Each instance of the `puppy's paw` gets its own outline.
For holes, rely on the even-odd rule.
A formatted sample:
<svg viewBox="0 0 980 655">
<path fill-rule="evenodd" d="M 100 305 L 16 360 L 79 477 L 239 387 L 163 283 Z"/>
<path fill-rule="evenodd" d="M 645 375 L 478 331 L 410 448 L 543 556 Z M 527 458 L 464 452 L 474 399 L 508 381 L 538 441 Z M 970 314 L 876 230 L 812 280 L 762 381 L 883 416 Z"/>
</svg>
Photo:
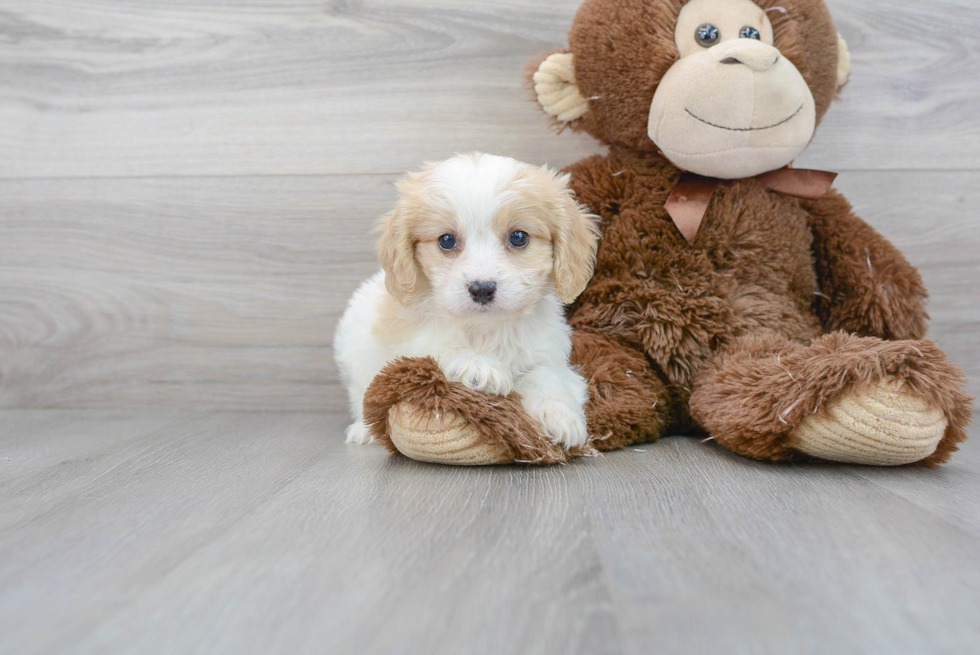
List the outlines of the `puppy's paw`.
<svg viewBox="0 0 980 655">
<path fill-rule="evenodd" d="M 372 443 L 374 440 L 366 424 L 362 422 L 354 422 L 346 430 L 346 443 L 350 443 L 362 445 Z"/>
<path fill-rule="evenodd" d="M 460 383 L 473 390 L 496 395 L 507 396 L 513 389 L 513 379 L 511 373 L 490 359 L 477 356 L 458 356 L 449 360 L 443 367 L 443 371 L 448 380 Z"/>
<path fill-rule="evenodd" d="M 548 439 L 554 443 L 568 449 L 585 445 L 588 438 L 587 426 L 584 410 L 570 398 L 558 396 L 535 396 L 524 398 L 523 403 L 528 414 L 538 422 Z"/>
</svg>

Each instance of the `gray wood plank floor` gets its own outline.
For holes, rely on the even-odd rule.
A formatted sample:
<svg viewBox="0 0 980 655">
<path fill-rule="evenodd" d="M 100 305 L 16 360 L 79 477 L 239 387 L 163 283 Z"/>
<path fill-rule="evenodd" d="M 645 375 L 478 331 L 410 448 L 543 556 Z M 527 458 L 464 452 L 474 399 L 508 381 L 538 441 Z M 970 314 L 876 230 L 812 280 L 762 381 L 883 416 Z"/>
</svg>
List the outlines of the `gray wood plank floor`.
<svg viewBox="0 0 980 655">
<path fill-rule="evenodd" d="M 980 442 L 974 441 L 945 469 L 878 470 L 855 467 L 784 467 L 753 463 L 694 439 L 676 438 L 551 469 L 437 467 L 389 456 L 376 446 L 345 446 L 341 438 L 342 417 L 334 414 L 9 410 L 0 417 L 0 653 L 56 652 L 239 653 L 968 653 L 980 642 Z"/>
</svg>

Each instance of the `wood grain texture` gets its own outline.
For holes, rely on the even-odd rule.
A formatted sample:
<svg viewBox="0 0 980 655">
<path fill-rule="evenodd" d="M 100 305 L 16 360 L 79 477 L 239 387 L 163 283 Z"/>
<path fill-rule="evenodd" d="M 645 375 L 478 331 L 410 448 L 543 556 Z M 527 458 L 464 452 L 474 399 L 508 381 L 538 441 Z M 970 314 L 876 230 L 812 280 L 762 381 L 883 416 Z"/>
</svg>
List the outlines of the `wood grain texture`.
<svg viewBox="0 0 980 655">
<path fill-rule="evenodd" d="M 157 416 L 158 426 L 144 422 L 152 414 L 49 413 L 0 413 L 1 462 L 0 511 L 14 503 L 19 511 L 0 526 L 0 652 L 417 653 L 506 652 L 616 653 L 616 621 L 605 593 L 580 495 L 572 490 L 562 468 L 542 476 L 537 471 L 489 469 L 478 471 L 425 466 L 390 457 L 379 447 L 345 447 L 340 416 L 293 413 Z M 46 461 L 42 450 L 60 445 L 70 433 L 75 445 L 57 461 Z"/>
<path fill-rule="evenodd" d="M 382 176 L 305 176 L 280 178 L 0 180 L 0 407 L 82 407 L 173 406 L 342 411 L 346 398 L 339 387 L 331 349 L 333 327 L 355 286 L 377 269 L 370 227 L 394 202 L 393 178 Z M 932 294 L 933 335 L 975 380 L 980 380 L 980 315 L 974 281 L 980 278 L 980 227 L 972 209 L 980 205 L 980 173 L 863 172 L 843 175 L 838 183 L 863 216 L 893 240 L 922 271 Z"/>
<path fill-rule="evenodd" d="M 598 149 L 586 136 L 554 136 L 522 87 L 523 64 L 532 58 L 562 46 L 579 0 L 486 1 L 324 0 L 243 1 L 193 0 L 153 3 L 142 0 L 5 0 L 0 17 L 0 177 L 161 176 L 400 173 L 427 159 L 441 159 L 459 150 L 477 149 L 564 165 Z M 854 78 L 800 163 L 839 170 L 976 169 L 980 146 L 980 89 L 975 72 L 980 64 L 980 17 L 973 0 L 864 0 L 830 0 L 836 23 L 852 47 Z"/>
<path fill-rule="evenodd" d="M 679 438 L 609 456 L 603 466 L 582 468 L 583 483 L 592 501 L 589 509 L 602 562 L 625 642 L 644 645 L 633 652 L 694 653 L 841 653 L 846 652 L 957 653 L 978 639 L 977 609 L 980 568 L 976 565 L 977 534 L 953 515 L 937 513 L 918 503 L 918 495 L 899 496 L 868 480 L 864 469 L 844 467 L 779 467 L 747 461 L 711 445 Z M 960 460 L 942 473 L 892 469 L 890 484 L 917 483 L 928 494 L 968 494 L 976 490 L 977 468 Z M 962 502 L 961 513 L 977 518 L 977 502 Z"/>
<path fill-rule="evenodd" d="M 394 200 L 394 187 L 386 177 L 217 179 L 103 180 L 0 182 L 0 326 L 0 404 L 10 406 L 92 406 L 176 404 L 318 409 L 342 407 L 344 396 L 338 387 L 330 347 L 334 324 L 357 282 L 376 271 L 370 228 Z"/>
<path fill-rule="evenodd" d="M 520 83 L 529 58 L 561 46 L 579 0 L 479 1 L 241 0 L 4 0 L 0 5 L 0 407 L 103 408 L 0 411 L 0 653 L 517 653 L 964 653 L 980 644 L 980 441 L 970 440 L 949 466 L 936 470 L 761 466 L 694 439 L 671 439 L 550 470 L 440 468 L 341 443 L 347 418 L 330 347 L 334 325 L 353 288 L 376 268 L 369 227 L 394 201 L 393 179 L 423 162 L 473 148 L 561 166 L 602 149 L 587 136 L 554 135 Z M 974 0 L 829 0 L 854 59 L 853 79 L 798 165 L 845 171 L 838 184 L 862 215 L 897 244 L 922 271 L 931 292 L 932 334 L 965 369 L 980 393 L 980 253 L 980 112 L 980 17 Z"/>
<path fill-rule="evenodd" d="M 0 417 L 0 653 L 191 652 L 224 653 L 632 653 L 965 653 L 980 640 L 980 502 L 980 441 L 968 442 L 962 454 L 943 470 L 878 470 L 844 466 L 786 467 L 751 462 L 694 439 L 676 438 L 550 469 L 438 467 L 389 456 L 378 447 L 342 444 L 343 417 L 335 414 L 60 411 L 7 410 Z"/>
</svg>

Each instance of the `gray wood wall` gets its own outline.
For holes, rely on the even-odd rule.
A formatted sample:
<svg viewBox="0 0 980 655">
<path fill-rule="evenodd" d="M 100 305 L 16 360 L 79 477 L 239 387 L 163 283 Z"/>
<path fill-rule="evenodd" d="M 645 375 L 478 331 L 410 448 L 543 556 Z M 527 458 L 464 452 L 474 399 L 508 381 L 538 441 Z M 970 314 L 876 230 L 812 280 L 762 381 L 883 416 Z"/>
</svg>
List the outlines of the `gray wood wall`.
<svg viewBox="0 0 980 655">
<path fill-rule="evenodd" d="M 0 407 L 103 407 L 166 406 L 334 410 L 343 406 L 330 347 L 333 326 L 354 286 L 376 268 L 368 228 L 394 201 L 393 179 L 422 162 L 477 149 L 560 166 L 601 150 L 588 136 L 554 135 L 522 87 L 522 64 L 532 56 L 561 46 L 579 0 L 485 1 L 223 0 L 0 0 Z M 980 379 L 978 282 L 980 273 L 980 13 L 975 0 L 830 0 L 839 28 L 852 46 L 852 81 L 799 165 L 841 171 L 839 185 L 866 219 L 895 241 L 922 270 L 932 293 L 933 335 L 975 379 Z"/>
</svg>

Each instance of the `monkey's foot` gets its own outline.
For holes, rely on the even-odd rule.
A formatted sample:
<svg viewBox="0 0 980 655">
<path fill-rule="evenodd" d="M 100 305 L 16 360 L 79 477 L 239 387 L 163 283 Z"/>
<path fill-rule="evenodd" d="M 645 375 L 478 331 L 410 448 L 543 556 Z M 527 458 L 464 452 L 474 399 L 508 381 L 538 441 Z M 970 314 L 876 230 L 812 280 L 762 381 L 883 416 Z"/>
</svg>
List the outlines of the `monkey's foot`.
<svg viewBox="0 0 980 655">
<path fill-rule="evenodd" d="M 824 412 L 808 416 L 790 435 L 790 442 L 794 448 L 808 455 L 827 460 L 846 463 L 883 466 L 898 466 L 922 461 L 933 454 L 944 437 L 949 423 L 943 410 L 915 394 L 900 382 L 892 379 L 886 379 L 873 386 L 846 391 L 828 406 Z"/>
<path fill-rule="evenodd" d="M 516 463 L 542 465 L 564 463 L 574 457 L 596 453 L 591 444 L 567 451 L 549 441 L 525 411 L 518 396 L 513 393 L 506 397 L 488 395 L 447 380 L 433 359 L 399 359 L 389 364 L 373 381 L 364 398 L 365 420 L 374 438 L 390 450 L 419 461 L 452 465 L 472 466 Z"/>
<path fill-rule="evenodd" d="M 390 408 L 388 414 L 388 428 L 390 440 L 398 452 L 412 459 L 425 462 L 470 466 L 512 463 L 514 459 L 508 448 L 502 443 L 484 439 L 478 430 L 461 415 L 451 410 L 441 413 L 431 414 L 421 408 L 408 403 L 400 403 Z"/>
</svg>

